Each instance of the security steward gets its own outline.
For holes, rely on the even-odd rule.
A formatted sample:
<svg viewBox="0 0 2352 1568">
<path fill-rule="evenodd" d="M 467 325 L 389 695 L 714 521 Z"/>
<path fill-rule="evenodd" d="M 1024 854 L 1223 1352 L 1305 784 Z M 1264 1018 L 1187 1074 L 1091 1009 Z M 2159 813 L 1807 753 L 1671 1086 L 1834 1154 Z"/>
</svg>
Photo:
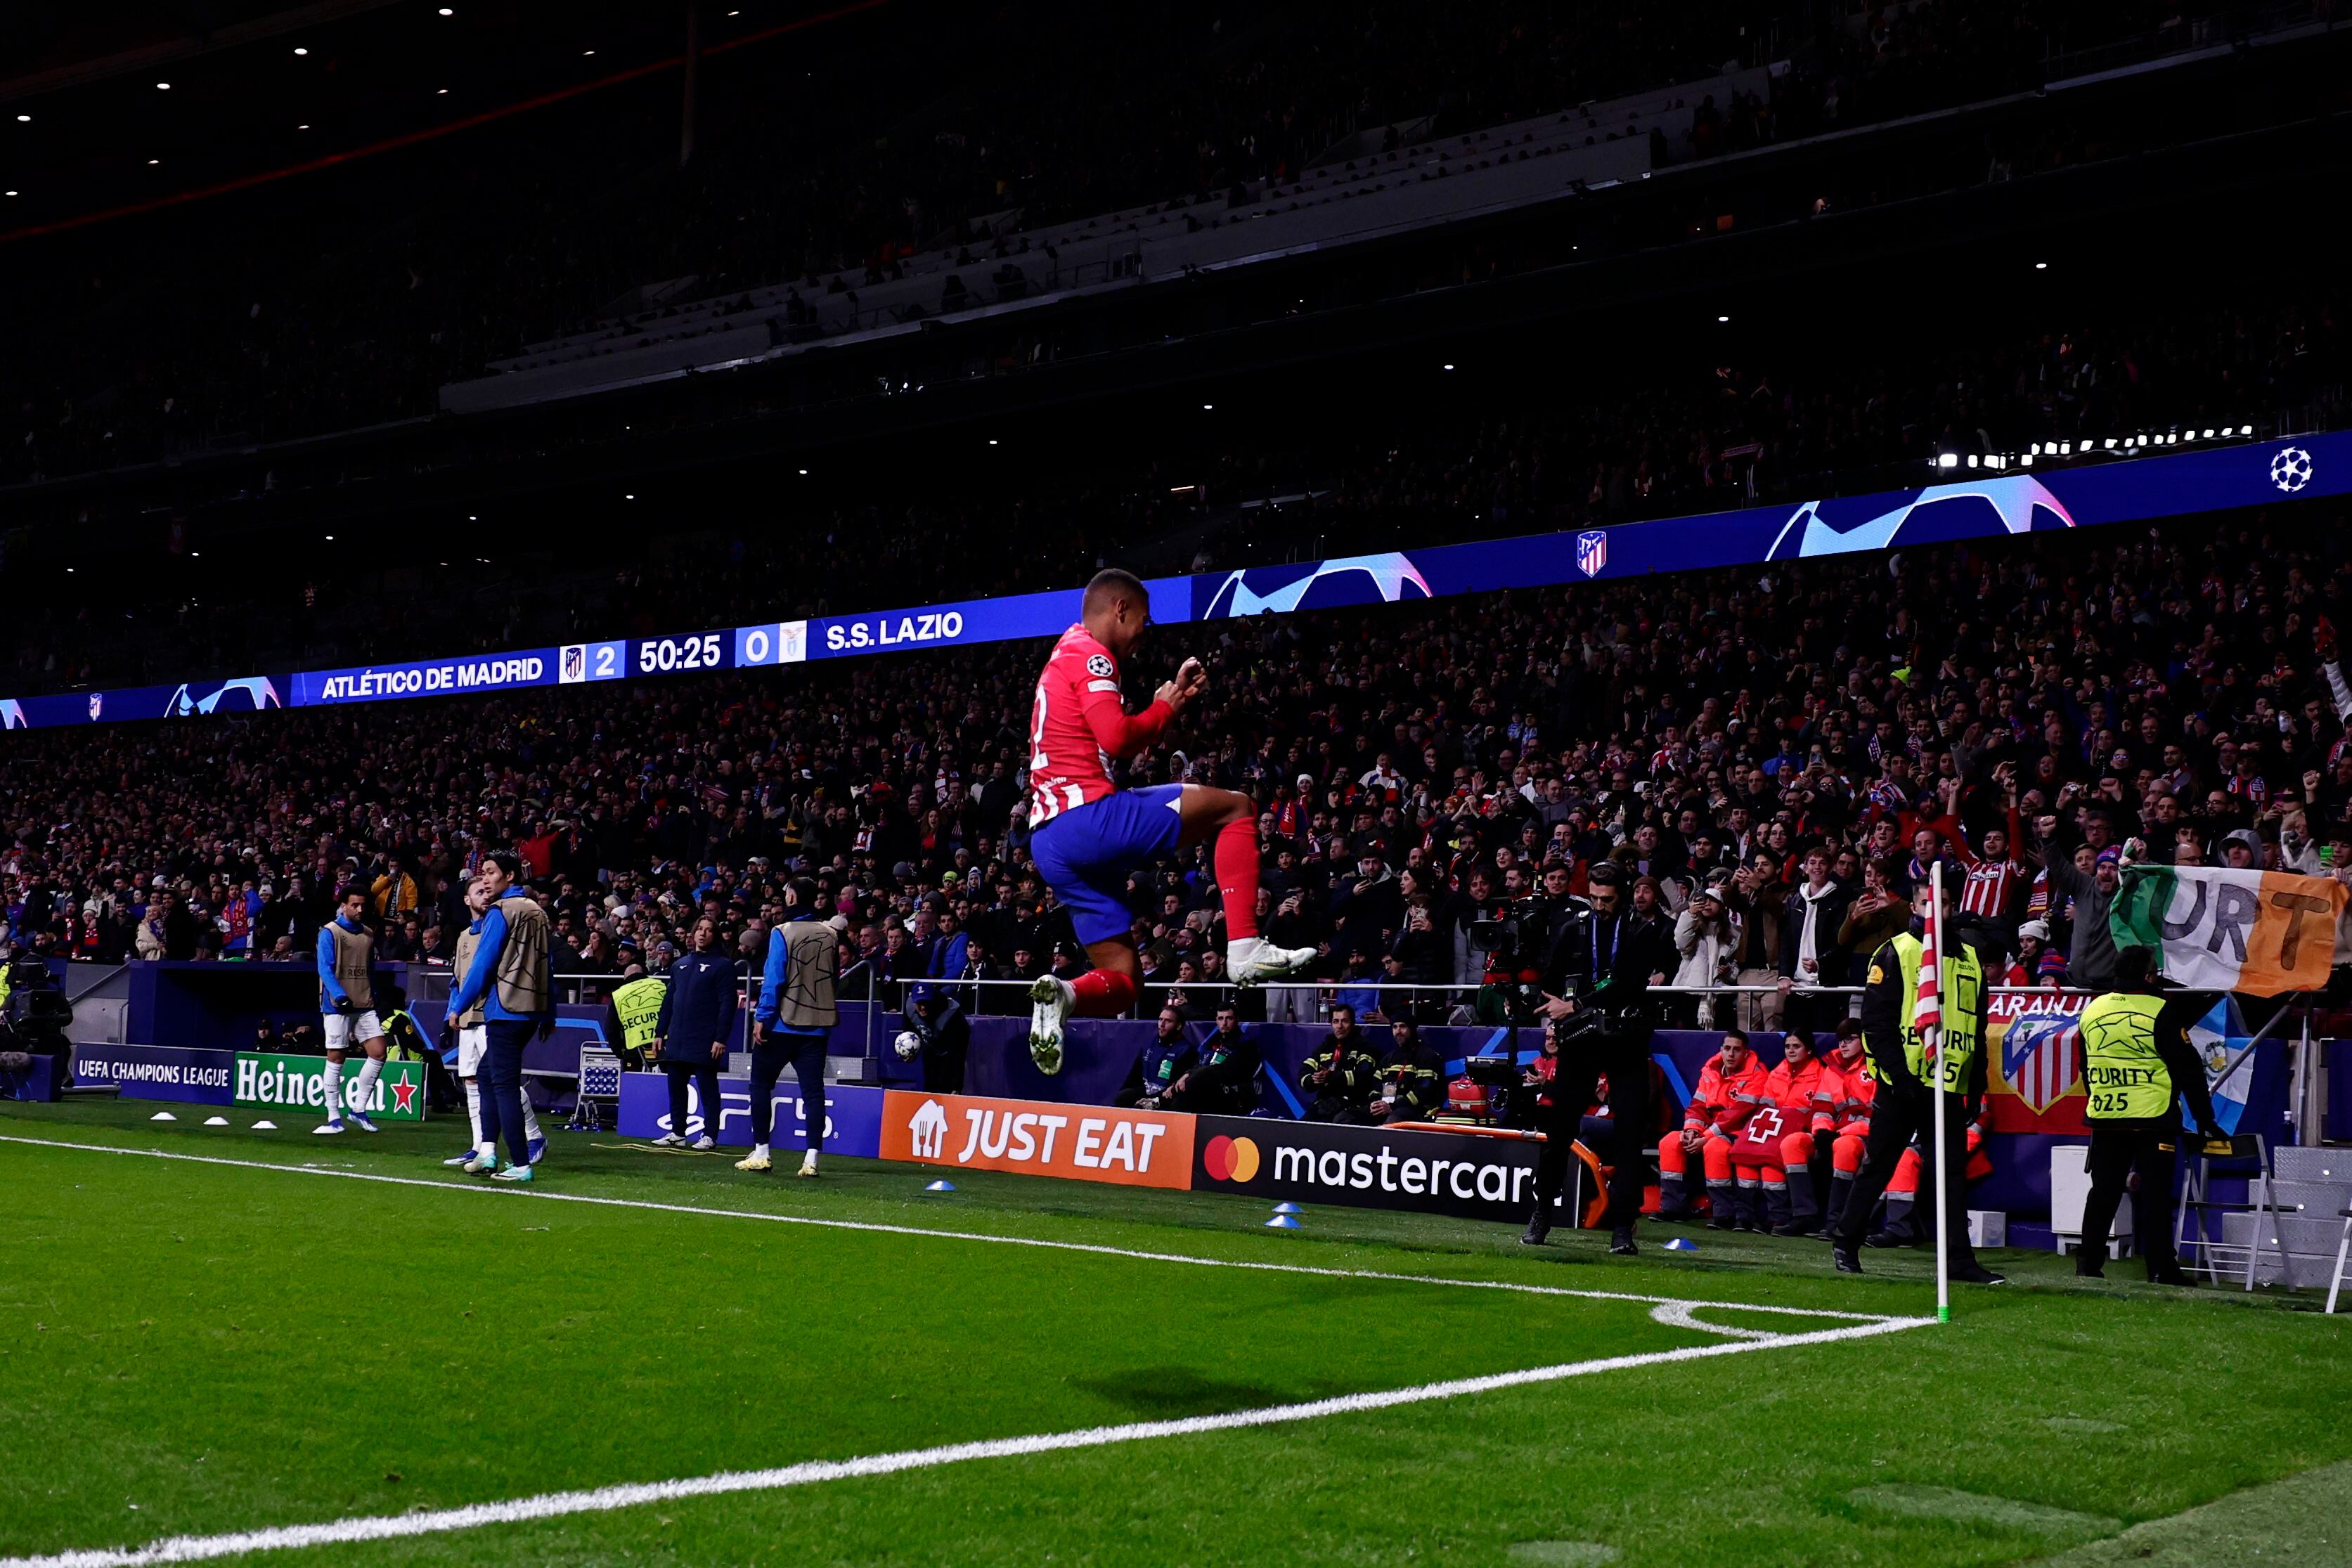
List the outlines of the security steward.
<svg viewBox="0 0 2352 1568">
<path fill-rule="evenodd" d="M 806 1148 L 797 1175 L 815 1179 L 828 1120 L 824 1079 L 827 1043 L 838 1017 L 835 991 L 844 917 L 820 918 L 819 890 L 814 880 L 798 876 L 786 885 L 786 919 L 772 931 L 751 1028 L 752 1066 L 751 1083 L 753 1149 L 736 1167 L 751 1173 L 770 1170 L 774 1087 L 787 1065 L 793 1070 L 801 1091 Z"/>
<path fill-rule="evenodd" d="M 690 950 L 672 965 L 652 1048 L 668 1079 L 670 1130 L 654 1143 L 670 1147 L 688 1143 L 689 1081 L 698 1086 L 703 1113 L 703 1131 L 689 1145 L 699 1152 L 713 1149 L 723 1114 L 718 1067 L 725 1059 L 739 1002 L 737 976 L 732 960 L 718 946 L 716 921 L 706 915 L 692 927 Z"/>
<path fill-rule="evenodd" d="M 2087 1163 L 2092 1184 L 2084 1212 L 2075 1273 L 2083 1278 L 2103 1278 L 2111 1226 L 2129 1178 L 2137 1177 L 2134 1218 L 2137 1246 L 2150 1283 L 2189 1284 L 2179 1265 L 2172 1243 L 2174 1186 L 2180 1129 L 2177 1100 L 2184 1094 L 2205 1138 L 2221 1139 L 2204 1070 L 2187 1033 L 2209 1004 L 2210 998 L 2184 993 L 2163 995 L 2153 977 L 2155 954 L 2144 946 L 2121 948 L 2115 967 L 2116 988 L 2092 998 L 2080 1016 L 2091 1138 Z"/>
<path fill-rule="evenodd" d="M 1666 941 L 1654 927 L 1632 915 L 1622 867 L 1602 861 L 1589 872 L 1590 908 L 1581 917 L 1558 924 L 1543 968 L 1546 990 L 1540 1016 L 1558 1022 L 1588 1009 L 1599 1010 L 1598 1037 L 1575 1043 L 1562 1052 L 1538 1124 L 1547 1137 L 1537 1173 L 1535 1207 L 1521 1242 L 1541 1246 L 1548 1237 L 1584 1110 L 1593 1102 L 1601 1077 L 1606 1074 L 1612 1092 L 1611 1182 L 1607 1221 L 1612 1230 L 1611 1253 L 1625 1257 L 1638 1253 L 1633 1233 L 1646 1183 L 1645 1134 L 1652 1127 L 1650 1049 L 1657 1015 L 1647 987 L 1674 967 Z"/>
<path fill-rule="evenodd" d="M 1983 1267 L 1974 1255 L 1966 1225 L 1967 1127 L 1979 1114 L 1986 1091 L 1987 959 L 1952 922 L 1952 891 L 1946 890 L 1943 931 L 1950 940 L 1941 961 L 1941 1022 L 1937 1062 L 1927 1062 L 1924 1039 L 1912 1023 L 1919 983 L 1926 922 L 1935 906 L 1934 883 L 1923 877 L 1915 886 L 1910 927 L 1882 944 L 1872 957 L 1860 1002 L 1864 1045 L 1876 1086 L 1863 1166 L 1830 1239 L 1838 1271 L 1862 1273 L 1857 1245 L 1906 1149 L 1918 1137 L 1925 1159 L 1934 1158 L 1935 1089 L 1929 1071 L 1940 1072 L 1945 1092 L 1943 1144 L 1947 1168 L 1945 1224 L 1951 1280 L 1983 1284 L 2005 1283 L 2005 1277 Z"/>
<path fill-rule="evenodd" d="M 612 993 L 601 1032 L 627 1071 L 643 1071 L 646 1064 L 646 1051 L 656 1038 L 662 1008 L 668 988 L 664 977 L 648 975 L 641 965 L 631 965 L 624 973 L 624 982 Z"/>
</svg>

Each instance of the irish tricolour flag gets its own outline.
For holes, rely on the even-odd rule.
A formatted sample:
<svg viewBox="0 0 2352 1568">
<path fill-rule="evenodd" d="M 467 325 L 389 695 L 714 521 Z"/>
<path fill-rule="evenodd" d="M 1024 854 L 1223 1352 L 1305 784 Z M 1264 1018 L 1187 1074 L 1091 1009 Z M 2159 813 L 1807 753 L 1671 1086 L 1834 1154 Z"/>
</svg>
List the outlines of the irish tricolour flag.
<svg viewBox="0 0 2352 1568">
<path fill-rule="evenodd" d="M 2128 867 L 2110 914 L 2110 932 L 2116 945 L 2158 948 L 2163 976 L 2184 988 L 2226 990 L 2263 996 L 2321 989 L 2336 957 L 2334 938 L 2348 890 L 2332 879 L 2252 870 L 2135 865 Z"/>
</svg>

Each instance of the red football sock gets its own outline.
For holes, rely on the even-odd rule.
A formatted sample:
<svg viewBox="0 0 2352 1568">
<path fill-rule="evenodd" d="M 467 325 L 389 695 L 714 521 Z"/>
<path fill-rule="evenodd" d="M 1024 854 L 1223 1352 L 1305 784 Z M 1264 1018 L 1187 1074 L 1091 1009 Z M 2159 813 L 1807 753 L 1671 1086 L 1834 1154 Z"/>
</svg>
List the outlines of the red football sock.
<svg viewBox="0 0 2352 1568">
<path fill-rule="evenodd" d="M 1082 975 L 1071 983 L 1076 998 L 1072 1016 L 1106 1018 L 1121 1016 L 1131 1008 L 1138 994 L 1134 978 L 1121 971 L 1097 968 Z"/>
<path fill-rule="evenodd" d="M 1254 817 L 1230 821 L 1218 831 L 1213 847 L 1213 870 L 1222 893 L 1229 941 L 1259 936 L 1256 909 L 1260 868 L 1257 824 Z"/>
</svg>

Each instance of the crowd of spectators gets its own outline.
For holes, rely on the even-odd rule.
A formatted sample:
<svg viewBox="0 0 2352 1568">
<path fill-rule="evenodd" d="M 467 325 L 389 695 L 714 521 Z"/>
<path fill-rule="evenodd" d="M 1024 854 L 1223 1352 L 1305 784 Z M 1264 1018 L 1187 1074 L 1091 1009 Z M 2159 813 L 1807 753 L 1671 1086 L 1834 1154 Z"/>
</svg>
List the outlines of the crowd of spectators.
<svg viewBox="0 0 2352 1568">
<path fill-rule="evenodd" d="M 1597 861 L 1616 861 L 1680 960 L 1671 982 L 1807 986 L 1832 984 L 1904 918 L 1904 892 L 1938 859 L 2025 983 L 2101 980 L 2104 899 L 2119 854 L 2352 875 L 2352 695 L 2335 659 L 2352 577 L 2346 520 L 2305 507 L 2130 530 L 2042 533 L 1977 545 L 1165 630 L 1129 675 L 1145 687 L 1184 653 L 1205 657 L 1213 687 L 1127 782 L 1190 779 L 1248 790 L 1259 800 L 1267 936 L 1322 952 L 1316 975 L 1364 1021 L 1445 1015 L 1437 994 L 1372 990 L 1374 980 L 1431 988 L 1490 981 L 1467 925 L 1511 897 L 1574 895 Z M 1025 856 L 1024 728 L 1041 646 L 1008 646 L 529 695 L 10 735 L 0 799 L 0 876 L 11 943 L 70 957 L 299 960 L 343 887 L 364 887 L 389 958 L 447 959 L 467 868 L 490 848 L 519 847 L 555 920 L 558 973 L 607 975 L 667 960 L 704 915 L 747 960 L 780 914 L 782 880 L 804 871 L 845 920 L 847 992 L 925 979 L 1023 978 L 1084 962 Z M 1129 888 L 1151 1008 L 1203 1019 L 1217 1001 L 1223 937 L 1210 866 L 1189 853 L 1139 871 Z"/>
<path fill-rule="evenodd" d="M 157 574 L 146 594 L 119 572 L 65 579 L 16 606 L 0 638 L 0 695 L 221 678 L 857 612 L 1067 586 L 1115 554 L 1125 563 L 1167 573 L 1611 523 L 1920 483 L 1935 453 L 2024 453 L 2032 444 L 2105 439 L 2149 429 L 2330 424 L 2344 416 L 2342 306 L 2331 292 L 2153 315 L 2084 308 L 2072 324 L 1857 354 L 1775 343 L 1747 364 L 1675 353 L 1631 369 L 1609 388 L 1520 396 L 1517 377 L 1488 377 L 1405 421 L 1297 421 L 1276 433 L 1254 421 L 1238 440 L 1193 458 L 1085 457 L 1031 485 L 973 484 L 958 473 L 859 476 L 812 503 L 790 486 L 761 504 L 783 508 L 772 527 L 702 534 L 648 502 L 646 525 L 614 545 L 526 559 L 438 562 L 428 540 L 408 542 L 404 564 L 347 568 L 314 548 L 309 570 L 266 552 L 244 554 L 230 589 L 198 591 L 184 570 Z"/>
<path fill-rule="evenodd" d="M 1343 135 L 1430 115 L 1438 132 L 1486 126 L 1786 54 L 1769 93 L 1711 99 L 1673 159 L 1705 157 L 2032 85 L 2053 56 L 2111 37 L 2190 32 L 2180 7 L 2121 0 L 2084 7 L 2029 0 L 1940 0 L 1855 12 L 1735 0 L 1663 7 L 1619 0 L 1565 8 L 1504 0 L 1447 10 L 1291 0 L 1233 20 L 1153 5 L 1089 12 L 1020 4 L 940 31 L 929 56 L 854 49 L 803 74 L 798 51 L 769 60 L 788 91 L 737 91 L 685 170 L 665 168 L 675 125 L 667 101 L 567 123 L 563 156 L 501 131 L 470 131 L 466 152 L 403 176 L 349 169 L 321 178 L 393 183 L 323 204 L 303 190 L 298 241 L 255 248 L 251 214 L 192 209 L 172 242 L 151 241 L 157 276 L 114 250 L 100 263 L 61 262 L 42 330 L 18 336 L 0 361 L 0 484 L 142 462 L 213 441 L 278 440 L 431 413 L 436 387 L 524 346 L 595 319 L 639 288 L 691 277 L 696 298 L 788 281 L 879 276 L 912 252 L 1160 199 L 1206 199 L 1244 181 L 1291 172 Z"/>
</svg>

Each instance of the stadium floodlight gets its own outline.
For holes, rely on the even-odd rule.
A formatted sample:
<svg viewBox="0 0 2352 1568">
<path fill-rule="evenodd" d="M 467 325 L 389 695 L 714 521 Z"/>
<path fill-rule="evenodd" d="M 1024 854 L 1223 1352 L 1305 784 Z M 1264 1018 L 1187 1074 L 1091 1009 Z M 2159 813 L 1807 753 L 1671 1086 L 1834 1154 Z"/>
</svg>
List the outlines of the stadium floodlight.
<svg viewBox="0 0 2352 1568">
<path fill-rule="evenodd" d="M 1444 371 L 1453 371 L 1455 368 L 1454 364 L 1450 362 L 1443 364 L 1442 368 Z"/>
<path fill-rule="evenodd" d="M 306 47 L 298 46 L 293 48 L 294 55 L 298 57 L 306 57 L 310 51 Z"/>
<path fill-rule="evenodd" d="M 1979 466 L 1979 458 L 1977 455 L 1971 454 L 1967 456 L 1967 465 L 1972 469 Z"/>
<path fill-rule="evenodd" d="M 19 193 L 16 190 L 11 190 L 5 191 L 5 195 L 13 198 L 18 196 Z"/>
<path fill-rule="evenodd" d="M 997 438 L 990 438 L 987 444 L 991 446 L 995 446 L 999 444 Z"/>
<path fill-rule="evenodd" d="M 2035 270 L 2046 270 L 2049 264 L 2045 261 L 2039 261 L 2034 264 Z"/>
<path fill-rule="evenodd" d="M 1937 465 L 1942 468 L 1948 469 L 1957 467 L 1958 463 L 1958 454 L 1946 453 L 1939 455 L 1937 460 Z"/>
<path fill-rule="evenodd" d="M 1727 314 L 1718 314 L 1717 320 L 1719 324 L 1725 324 L 1728 322 L 1730 319 Z"/>
<path fill-rule="evenodd" d="M 445 88 L 436 90 L 436 96 L 447 96 L 449 89 Z"/>
<path fill-rule="evenodd" d="M 2073 450 L 2071 441 L 2060 443 L 2059 450 L 2061 455 L 2071 455 Z"/>
<path fill-rule="evenodd" d="M 625 500 L 633 501 L 636 498 L 634 493 L 625 493 Z"/>
<path fill-rule="evenodd" d="M 454 8 L 445 6 L 438 8 L 437 15 L 445 18 L 454 16 Z"/>
<path fill-rule="evenodd" d="M 33 117 L 28 113 L 19 113 L 16 118 L 19 123 L 29 123 Z"/>
<path fill-rule="evenodd" d="M 2116 445 L 2116 438 L 2105 438 L 2103 444 L 2103 450 L 2114 450 Z"/>
<path fill-rule="evenodd" d="M 810 471 L 804 467 L 798 470 L 799 475 L 803 476 L 806 476 Z"/>
<path fill-rule="evenodd" d="M 593 57 L 596 52 L 593 48 L 583 50 L 583 57 Z"/>
<path fill-rule="evenodd" d="M 167 91 L 171 89 L 172 83 L 166 81 L 159 81 L 155 84 L 157 90 Z"/>
<path fill-rule="evenodd" d="M 1212 411 L 1214 405 L 1212 403 L 1203 403 L 1202 406 L 1203 412 Z"/>
<path fill-rule="evenodd" d="M 2251 436 L 2253 433 L 2253 428 L 2250 423 L 2242 426 L 2241 433 L 2242 435 Z"/>
<path fill-rule="evenodd" d="M 147 161 L 147 165 L 151 167 L 159 166 L 160 159 L 151 159 Z"/>
<path fill-rule="evenodd" d="M 2020 459 L 2021 465 L 2031 466 L 2035 459 L 2033 454 L 2028 454 Z"/>
<path fill-rule="evenodd" d="M 2202 434 L 2203 438 L 2208 439 L 2212 439 L 2216 436 L 2214 429 L 2209 426 L 2203 430 Z"/>
</svg>

